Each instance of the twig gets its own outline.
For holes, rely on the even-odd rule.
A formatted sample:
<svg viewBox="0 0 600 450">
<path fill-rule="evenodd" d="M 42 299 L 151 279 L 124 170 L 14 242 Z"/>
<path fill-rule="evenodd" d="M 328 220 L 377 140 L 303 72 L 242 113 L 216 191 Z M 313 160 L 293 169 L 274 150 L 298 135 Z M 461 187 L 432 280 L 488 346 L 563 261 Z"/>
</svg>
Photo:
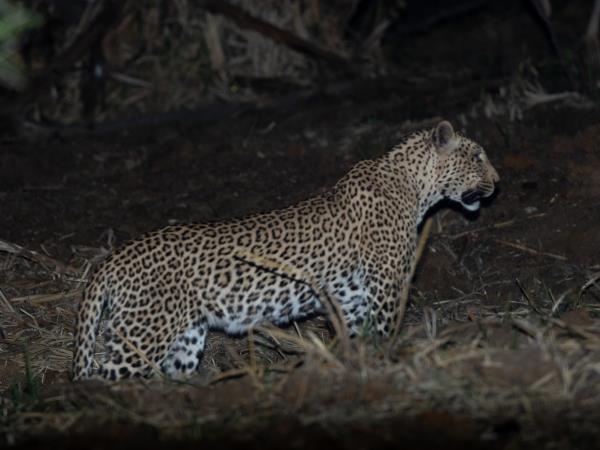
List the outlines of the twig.
<svg viewBox="0 0 600 450">
<path fill-rule="evenodd" d="M 552 253 L 538 251 L 520 244 L 506 241 L 498 239 L 494 239 L 495 242 L 520 250 L 524 252 L 539 256 L 544 256 L 548 257 L 562 261 L 567 261 L 567 258 L 564 256 Z"/>
<path fill-rule="evenodd" d="M 521 319 L 512 319 L 511 322 L 512 325 L 519 330 L 530 336 L 530 337 L 537 338 L 541 335 L 541 331 L 537 329 L 531 324 L 525 320 Z"/>
<path fill-rule="evenodd" d="M 27 249 L 19 245 L 2 240 L 0 240 L 0 251 L 7 252 L 40 264 L 46 268 L 49 268 L 60 275 L 68 274 L 71 275 L 78 275 L 79 271 L 55 259 L 35 251 Z"/>
<path fill-rule="evenodd" d="M 210 379 L 209 384 L 215 384 L 221 381 L 233 378 L 239 378 L 245 376 L 249 374 L 249 367 L 243 367 L 245 368 L 227 370 L 216 375 Z"/>
<path fill-rule="evenodd" d="M 599 273 L 593 274 L 589 280 L 584 284 L 580 290 L 579 295 L 579 302 L 585 292 L 589 287 L 594 286 L 599 290 L 600 290 L 600 285 L 597 283 L 600 279 L 600 271 Z"/>
<path fill-rule="evenodd" d="M 9 312 L 13 312 L 15 311 L 12 305 L 7 298 L 1 289 L 0 290 L 0 299 Z"/>
<path fill-rule="evenodd" d="M 551 323 L 556 326 L 578 336 L 585 339 L 595 341 L 597 342 L 600 341 L 600 336 L 594 333 L 586 331 L 586 330 L 579 326 L 569 324 L 561 319 L 551 318 Z"/>
<path fill-rule="evenodd" d="M 472 349 L 472 350 L 449 357 L 445 359 L 438 358 L 434 358 L 437 366 L 442 368 L 446 368 L 451 365 L 459 362 L 463 362 L 475 358 L 479 358 L 487 356 L 489 350 L 481 349 Z M 445 340 L 441 343 L 444 344 Z"/>
<path fill-rule="evenodd" d="M 260 390 L 264 390 L 264 384 L 260 383 L 259 378 L 262 378 L 261 374 L 262 370 L 259 370 L 256 359 L 255 339 L 252 326 L 248 331 L 248 349 L 249 353 L 250 365 L 246 364 L 248 373 L 249 373 L 256 388 Z"/>
<path fill-rule="evenodd" d="M 290 334 L 279 328 L 259 326 L 254 328 L 270 336 L 279 336 L 280 339 L 293 342 L 300 347 L 303 348 L 305 353 L 309 353 L 308 348 L 312 349 L 312 352 L 319 355 L 325 359 L 325 360 L 339 368 L 343 368 L 344 366 L 323 344 L 323 343 L 315 334 L 310 331 L 307 332 L 307 338 L 299 337 Z"/>
<path fill-rule="evenodd" d="M 504 228 L 525 220 L 529 220 L 538 218 L 543 217 L 547 215 L 547 213 L 540 213 L 534 214 L 521 219 L 513 219 L 501 222 L 495 223 L 491 225 L 477 228 L 452 235 L 446 235 L 447 238 L 452 240 L 460 238 L 467 235 L 474 234 L 491 229 L 499 229 Z"/>
<path fill-rule="evenodd" d="M 545 315 L 543 311 L 540 310 L 530 297 L 527 291 L 519 279 L 514 280 L 528 303 L 534 312 L 543 317 L 547 316 Z"/>
<path fill-rule="evenodd" d="M 24 302 L 28 302 L 34 305 L 38 305 L 62 299 L 67 299 L 79 297 L 82 293 L 84 289 L 77 289 L 67 292 L 62 292 L 51 294 L 46 294 L 30 295 L 12 298 L 10 302 L 17 303 Z"/>
<path fill-rule="evenodd" d="M 403 288 L 401 295 L 400 303 L 398 307 L 395 326 L 391 341 L 390 342 L 390 348 L 392 348 L 397 339 L 402 326 L 409 294 L 411 282 L 418 263 L 423 253 L 432 225 L 432 217 L 429 217 L 422 229 L 416 252 L 415 260 L 412 266 L 409 276 L 407 279 L 407 284 Z"/>
<path fill-rule="evenodd" d="M 554 301 L 554 299 L 551 300 L 553 300 L 553 304 L 550 312 L 550 316 L 554 316 L 554 315 L 563 301 L 566 297 L 567 295 L 571 293 L 572 289 L 568 289 L 568 290 L 561 294 L 558 300 Z"/>
</svg>

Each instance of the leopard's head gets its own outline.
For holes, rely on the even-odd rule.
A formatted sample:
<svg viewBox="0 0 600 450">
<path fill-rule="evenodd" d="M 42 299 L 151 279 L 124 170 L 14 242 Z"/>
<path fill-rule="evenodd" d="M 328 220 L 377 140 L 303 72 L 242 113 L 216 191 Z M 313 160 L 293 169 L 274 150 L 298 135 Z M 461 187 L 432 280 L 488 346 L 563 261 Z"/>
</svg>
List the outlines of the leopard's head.
<svg viewBox="0 0 600 450">
<path fill-rule="evenodd" d="M 455 132 L 451 124 L 446 121 L 442 121 L 432 130 L 431 140 L 437 154 L 436 173 L 436 190 L 442 196 L 458 202 L 467 210 L 472 211 L 479 209 L 481 199 L 492 195 L 495 189 L 495 185 L 499 180 L 499 175 L 490 162 L 485 152 L 480 145 L 465 137 Z"/>
</svg>

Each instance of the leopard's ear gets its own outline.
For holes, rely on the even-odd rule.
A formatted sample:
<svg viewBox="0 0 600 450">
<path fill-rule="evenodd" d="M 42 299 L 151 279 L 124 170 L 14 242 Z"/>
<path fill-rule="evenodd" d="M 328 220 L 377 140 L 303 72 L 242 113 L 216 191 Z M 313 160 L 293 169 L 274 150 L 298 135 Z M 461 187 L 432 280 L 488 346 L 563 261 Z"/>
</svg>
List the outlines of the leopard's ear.
<svg viewBox="0 0 600 450">
<path fill-rule="evenodd" d="M 433 132 L 432 137 L 432 141 L 436 149 L 440 152 L 448 152 L 456 148 L 458 144 L 458 140 L 451 124 L 447 121 L 441 121 L 436 127 Z"/>
</svg>

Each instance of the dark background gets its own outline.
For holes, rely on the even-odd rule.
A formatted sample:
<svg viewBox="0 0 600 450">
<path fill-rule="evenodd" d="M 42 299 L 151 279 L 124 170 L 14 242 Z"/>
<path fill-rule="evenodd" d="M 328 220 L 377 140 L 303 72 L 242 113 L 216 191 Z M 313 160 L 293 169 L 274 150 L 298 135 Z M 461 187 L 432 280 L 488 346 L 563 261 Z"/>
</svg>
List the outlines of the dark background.
<svg viewBox="0 0 600 450">
<path fill-rule="evenodd" d="M 30 447 L 176 446 L 290 446 L 442 448 L 594 448 L 598 441 L 600 338 L 600 260 L 600 133 L 598 101 L 600 56 L 597 35 L 586 35 L 594 1 L 553 1 L 550 15 L 542 2 L 466 0 L 206 1 L 19 1 L 38 15 L 37 25 L 18 34 L 4 51 L 22 74 L 18 87 L 2 80 L 0 111 L 0 444 Z M 355 339 L 353 357 L 343 360 L 322 317 L 284 331 L 304 337 L 302 343 L 257 334 L 256 343 L 212 333 L 201 372 L 188 385 L 150 379 L 112 385 L 70 382 L 71 341 L 78 299 L 91 270 L 116 246 L 141 233 L 171 223 L 218 220 L 283 207 L 328 188 L 358 161 L 383 154 L 406 132 L 436 124 L 444 118 L 483 146 L 502 179 L 496 196 L 473 216 L 448 203 L 437 210 L 428 242 L 414 280 L 402 338 L 389 352 L 384 343 Z M 311 344 L 309 332 L 322 344 Z"/>
</svg>

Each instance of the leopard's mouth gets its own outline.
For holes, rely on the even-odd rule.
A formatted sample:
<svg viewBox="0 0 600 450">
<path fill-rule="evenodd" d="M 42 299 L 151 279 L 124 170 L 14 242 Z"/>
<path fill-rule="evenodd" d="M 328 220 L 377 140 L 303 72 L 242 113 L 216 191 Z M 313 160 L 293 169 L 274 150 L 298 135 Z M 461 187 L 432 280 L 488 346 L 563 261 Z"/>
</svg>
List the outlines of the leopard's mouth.
<svg viewBox="0 0 600 450">
<path fill-rule="evenodd" d="M 481 199 L 492 195 L 495 189 L 494 183 L 488 182 L 482 182 L 476 188 L 467 190 L 461 194 L 461 203 L 466 210 L 471 211 L 475 211 L 479 209 Z"/>
<path fill-rule="evenodd" d="M 470 189 L 462 193 L 461 198 L 461 203 L 466 210 L 471 211 L 475 211 L 479 209 L 480 205 L 480 200 L 485 194 L 478 189 Z"/>
</svg>

